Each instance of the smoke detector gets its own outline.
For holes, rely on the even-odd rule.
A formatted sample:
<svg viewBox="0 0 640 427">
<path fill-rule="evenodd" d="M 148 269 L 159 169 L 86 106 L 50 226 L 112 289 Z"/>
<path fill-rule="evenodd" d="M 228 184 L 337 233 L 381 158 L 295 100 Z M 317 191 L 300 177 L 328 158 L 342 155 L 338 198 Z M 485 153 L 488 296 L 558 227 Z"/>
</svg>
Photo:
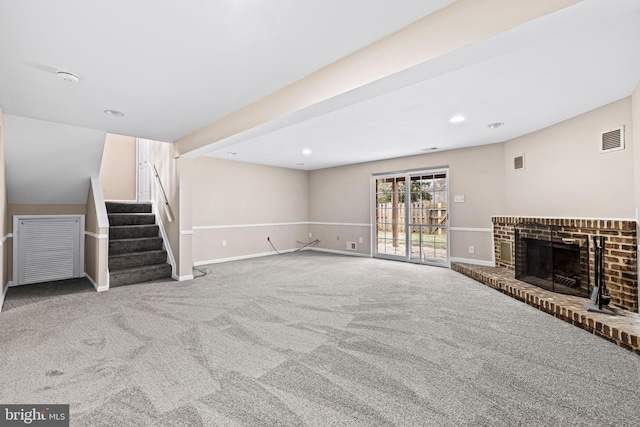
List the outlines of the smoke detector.
<svg viewBox="0 0 640 427">
<path fill-rule="evenodd" d="M 505 125 L 505 123 L 503 122 L 496 122 L 494 123 L 488 124 L 487 127 L 489 127 L 491 129 L 496 129 Z"/>
<path fill-rule="evenodd" d="M 124 115 L 125 114 L 117 110 L 108 109 L 103 112 L 107 115 L 114 117 L 123 117 Z"/>
<path fill-rule="evenodd" d="M 76 75 L 72 73 L 63 71 L 57 71 L 56 74 L 58 78 L 68 83 L 78 83 L 80 78 Z"/>
</svg>

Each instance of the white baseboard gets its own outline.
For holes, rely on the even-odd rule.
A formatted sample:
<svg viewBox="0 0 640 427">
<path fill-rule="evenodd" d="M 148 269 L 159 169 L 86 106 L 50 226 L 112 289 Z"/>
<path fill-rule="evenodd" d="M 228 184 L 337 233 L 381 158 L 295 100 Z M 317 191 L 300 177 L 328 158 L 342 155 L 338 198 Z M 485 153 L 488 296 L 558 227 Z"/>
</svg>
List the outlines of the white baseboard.
<svg viewBox="0 0 640 427">
<path fill-rule="evenodd" d="M 371 258 L 372 256 L 369 254 L 365 254 L 354 252 L 338 250 L 326 249 L 322 248 L 318 248 L 312 247 L 314 248 L 308 248 L 308 250 L 323 252 L 337 254 L 350 256 L 365 257 Z"/>
<path fill-rule="evenodd" d="M 457 257 L 450 257 L 450 262 L 456 262 L 469 264 L 485 266 L 491 267 L 495 267 L 495 262 L 493 261 L 487 261 L 474 259 L 470 259 Z"/>
<path fill-rule="evenodd" d="M 86 272 L 85 275 L 85 276 L 94 287 L 97 292 L 103 292 L 109 290 L 109 285 L 104 286 L 100 287 Z"/>
<path fill-rule="evenodd" d="M 193 266 L 201 266 L 211 264 L 223 263 L 227 262 L 247 259 L 256 258 L 267 256 L 277 255 L 277 253 L 272 251 L 272 252 L 259 253 L 234 257 L 222 258 L 211 260 L 200 261 L 194 262 Z M 298 248 L 295 249 L 279 250 L 279 253 L 290 253 L 299 250 Z"/>
<path fill-rule="evenodd" d="M 174 274 L 173 276 L 172 274 L 172 279 L 179 281 L 185 281 L 194 279 L 194 275 L 178 276 Z"/>
<path fill-rule="evenodd" d="M 272 251 L 272 252 L 259 253 L 234 257 L 224 258 L 194 262 L 194 267 L 200 266 L 242 260 L 262 257 L 267 256 L 277 255 L 277 253 Z M 277 251 L 281 254 L 307 250 L 324 252 L 350 256 L 367 257 L 371 257 L 371 255 L 354 252 L 326 249 L 311 247 L 307 247 L 303 248 L 297 248 Z"/>
</svg>

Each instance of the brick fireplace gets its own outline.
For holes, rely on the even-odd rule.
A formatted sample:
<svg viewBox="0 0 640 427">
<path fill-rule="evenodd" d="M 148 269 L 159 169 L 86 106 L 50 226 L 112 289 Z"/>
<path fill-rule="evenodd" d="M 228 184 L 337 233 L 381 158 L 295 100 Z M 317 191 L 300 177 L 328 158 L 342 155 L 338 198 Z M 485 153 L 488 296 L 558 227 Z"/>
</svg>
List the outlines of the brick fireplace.
<svg viewBox="0 0 640 427">
<path fill-rule="evenodd" d="M 589 284 L 595 283 L 593 263 L 594 259 L 594 247 L 590 244 L 593 236 L 605 236 L 604 269 L 606 286 L 611 295 L 611 304 L 638 313 L 637 233 L 635 221 L 518 217 L 493 217 L 494 247 L 496 266 L 507 268 L 523 275 L 522 271 L 516 271 L 516 266 L 521 270 L 522 259 L 516 260 L 516 252 L 521 258 L 529 246 L 532 259 L 545 255 L 546 247 L 554 246 L 560 264 L 571 258 L 573 252 L 582 266 L 567 268 L 563 270 L 575 269 L 571 272 L 563 272 L 551 278 L 552 284 L 534 283 L 542 287 L 555 286 L 562 291 L 571 288 L 582 291 L 583 296 L 587 294 Z M 536 276 L 534 267 L 524 273 L 528 276 Z M 516 241 L 516 228 L 520 238 Z"/>
</svg>

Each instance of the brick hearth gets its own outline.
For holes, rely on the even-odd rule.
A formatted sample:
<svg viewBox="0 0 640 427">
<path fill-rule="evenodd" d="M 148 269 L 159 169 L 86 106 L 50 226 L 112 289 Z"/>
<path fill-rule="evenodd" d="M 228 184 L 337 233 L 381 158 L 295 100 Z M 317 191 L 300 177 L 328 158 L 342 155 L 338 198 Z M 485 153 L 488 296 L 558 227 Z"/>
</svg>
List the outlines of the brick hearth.
<svg viewBox="0 0 640 427">
<path fill-rule="evenodd" d="M 559 294 L 516 280 L 513 271 L 505 268 L 474 265 L 454 262 L 450 265 L 452 269 L 553 316 L 603 338 L 635 353 L 640 355 L 640 315 L 629 311 L 612 307 L 615 316 L 587 311 L 582 303 L 588 300 L 581 297 Z"/>
</svg>

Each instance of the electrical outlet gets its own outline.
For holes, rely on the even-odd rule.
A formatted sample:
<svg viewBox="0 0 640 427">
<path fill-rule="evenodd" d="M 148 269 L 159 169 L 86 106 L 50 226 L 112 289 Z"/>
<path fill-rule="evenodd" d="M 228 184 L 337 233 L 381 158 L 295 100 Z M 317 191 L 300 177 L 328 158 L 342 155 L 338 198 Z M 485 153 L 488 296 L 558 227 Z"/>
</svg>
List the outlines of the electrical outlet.
<svg viewBox="0 0 640 427">
<path fill-rule="evenodd" d="M 463 195 L 455 195 L 454 198 L 454 203 L 464 203 L 465 201 L 465 196 Z"/>
<path fill-rule="evenodd" d="M 309 238 L 312 238 L 312 234 L 313 233 L 309 232 Z"/>
<path fill-rule="evenodd" d="M 469 252 L 470 254 L 474 254 L 475 252 L 475 247 L 473 246 L 469 246 Z"/>
<path fill-rule="evenodd" d="M 222 240 L 222 246 L 226 246 L 225 247 L 227 246 L 227 241 L 226 240 Z"/>
<path fill-rule="evenodd" d="M 361 236 L 359 239 L 359 243 L 363 243 L 363 239 Z"/>
</svg>

